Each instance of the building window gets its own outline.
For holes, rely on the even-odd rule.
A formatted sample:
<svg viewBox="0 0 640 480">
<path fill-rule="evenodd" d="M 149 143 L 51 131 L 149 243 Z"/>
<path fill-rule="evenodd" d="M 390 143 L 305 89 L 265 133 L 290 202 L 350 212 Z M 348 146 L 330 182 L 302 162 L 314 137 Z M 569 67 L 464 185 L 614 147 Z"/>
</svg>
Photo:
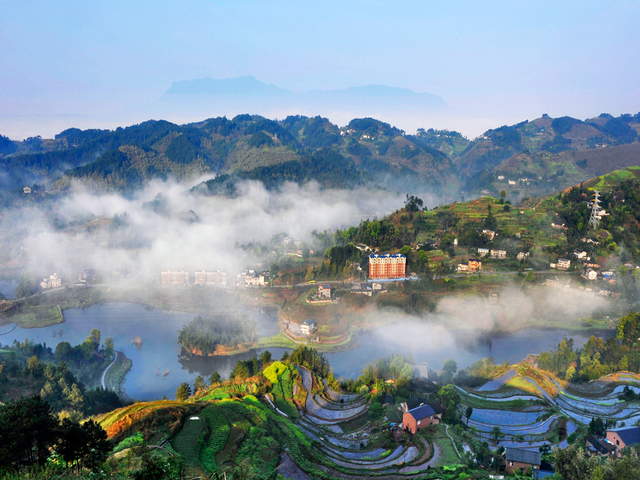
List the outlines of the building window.
<svg viewBox="0 0 640 480">
<path fill-rule="evenodd" d="M 418 420 L 417 423 L 417 425 L 420 425 L 421 424 L 421 420 Z"/>
</svg>

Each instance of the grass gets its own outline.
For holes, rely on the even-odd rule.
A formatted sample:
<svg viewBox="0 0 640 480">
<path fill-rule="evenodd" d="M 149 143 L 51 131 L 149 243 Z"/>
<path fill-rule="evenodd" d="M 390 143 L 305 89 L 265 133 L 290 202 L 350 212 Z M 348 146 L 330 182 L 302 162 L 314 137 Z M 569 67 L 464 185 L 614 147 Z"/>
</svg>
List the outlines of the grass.
<svg viewBox="0 0 640 480">
<path fill-rule="evenodd" d="M 435 444 L 439 447 L 440 452 L 437 461 L 437 465 L 455 465 L 460 463 L 460 459 L 456 452 L 453 444 L 451 440 L 447 435 L 445 429 L 445 425 L 439 424 L 425 430 L 426 434 L 432 441 Z"/>
<path fill-rule="evenodd" d="M 56 305 L 47 305 L 43 306 L 25 306 L 20 309 L 20 313 L 10 316 L 9 319 L 14 323 L 21 328 L 40 328 L 53 325 L 64 322 L 64 318 L 59 307 Z"/>
<path fill-rule="evenodd" d="M 174 439 L 171 443 L 173 448 L 184 457 L 187 464 L 198 466 L 200 465 L 200 456 L 199 456 L 202 443 L 201 433 L 203 433 L 205 423 L 202 419 L 196 420 L 187 419 L 183 428 Z"/>
<path fill-rule="evenodd" d="M 107 373 L 105 380 L 106 388 L 117 392 L 121 392 L 128 372 L 129 372 L 132 366 L 132 360 L 128 359 L 122 352 L 117 352 L 118 358 L 114 364 Z"/>
<path fill-rule="evenodd" d="M 362 428 L 368 423 L 368 415 L 361 415 L 354 419 L 336 424 L 342 429 L 344 433 L 349 433 L 360 430 Z"/>
<path fill-rule="evenodd" d="M 200 414 L 201 418 L 204 418 L 209 432 L 209 435 L 204 445 L 200 454 L 200 459 L 204 468 L 212 472 L 218 469 L 215 459 L 215 455 L 219 452 L 223 450 L 229 438 L 230 428 L 225 418 L 219 409 L 213 406 L 204 409 Z"/>
</svg>

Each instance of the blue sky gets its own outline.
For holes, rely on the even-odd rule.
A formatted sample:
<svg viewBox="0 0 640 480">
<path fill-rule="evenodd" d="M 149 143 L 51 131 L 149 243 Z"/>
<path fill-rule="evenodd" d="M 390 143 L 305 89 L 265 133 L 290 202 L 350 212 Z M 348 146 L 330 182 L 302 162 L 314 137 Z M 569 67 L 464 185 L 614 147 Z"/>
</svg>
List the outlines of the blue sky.
<svg viewBox="0 0 640 480">
<path fill-rule="evenodd" d="M 637 86 L 640 69 L 640 1 L 441 2 L 423 1 L 409 2 L 210 1 L 188 0 L 179 2 L 33 1 L 0 0 L 0 133 L 11 132 L 14 137 L 37 130 L 39 125 L 45 130 L 72 123 L 96 126 L 109 113 L 110 122 L 118 121 L 112 113 L 125 106 L 155 102 L 175 81 L 206 77 L 217 78 L 252 75 L 262 81 L 298 91 L 378 84 L 409 88 L 442 96 L 457 111 L 451 118 L 423 119 L 444 124 L 426 126 L 455 127 L 474 135 L 486 127 L 532 118 L 545 113 L 583 118 L 605 112 L 615 114 L 640 111 L 640 90 Z"/>
</svg>

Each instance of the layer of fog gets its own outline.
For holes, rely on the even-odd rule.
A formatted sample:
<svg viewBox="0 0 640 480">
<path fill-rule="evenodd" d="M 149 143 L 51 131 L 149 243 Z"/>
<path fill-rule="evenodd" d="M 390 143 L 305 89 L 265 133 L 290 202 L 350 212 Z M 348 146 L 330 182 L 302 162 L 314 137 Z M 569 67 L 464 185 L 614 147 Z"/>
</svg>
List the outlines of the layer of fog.
<svg viewBox="0 0 640 480">
<path fill-rule="evenodd" d="M 536 354 L 555 348 L 566 337 L 574 338 L 577 349 L 582 346 L 593 332 L 575 330 L 591 315 L 609 311 L 612 302 L 601 297 L 586 297 L 555 289 L 541 287 L 522 291 L 516 283 L 512 286 L 495 290 L 498 295 L 498 303 L 493 303 L 486 295 L 449 295 L 438 302 L 434 312 L 420 316 L 407 314 L 393 309 L 377 309 L 372 314 L 378 321 L 383 318 L 386 325 L 371 332 L 360 334 L 360 346 L 355 350 L 328 355 L 336 374 L 348 377 L 356 377 L 364 365 L 390 353 L 410 355 L 417 364 L 427 362 L 429 369 L 441 370 L 445 360 L 450 358 L 456 360 L 459 368 L 466 368 L 479 359 L 493 356 L 498 364 L 506 361 L 516 363 L 522 360 L 529 354 Z"/>
<path fill-rule="evenodd" d="M 29 217 L 31 235 L 20 245 L 27 248 L 30 270 L 43 274 L 50 272 L 78 272 L 90 267 L 104 272 L 121 271 L 140 273 L 147 277 L 158 276 L 161 269 L 210 270 L 220 268 L 230 273 L 240 271 L 258 260 L 235 246 L 257 241 L 265 245 L 275 234 L 284 234 L 313 248 L 311 232 L 352 226 L 367 218 L 381 217 L 403 205 L 404 193 L 362 189 L 353 191 L 320 189 L 315 182 L 304 186 L 286 184 L 277 192 L 268 192 L 260 182 L 245 182 L 239 185 L 239 194 L 236 198 L 196 196 L 190 193 L 186 185 L 173 182 L 154 182 L 130 199 L 115 194 L 98 195 L 87 190 L 80 184 L 73 185 L 72 193 L 60 202 L 54 212 L 13 212 L 8 215 Z M 160 193 L 167 206 L 157 214 L 153 209 L 143 207 L 144 203 L 155 200 Z M 114 215 L 122 219 L 126 215 L 117 227 Z"/>
</svg>

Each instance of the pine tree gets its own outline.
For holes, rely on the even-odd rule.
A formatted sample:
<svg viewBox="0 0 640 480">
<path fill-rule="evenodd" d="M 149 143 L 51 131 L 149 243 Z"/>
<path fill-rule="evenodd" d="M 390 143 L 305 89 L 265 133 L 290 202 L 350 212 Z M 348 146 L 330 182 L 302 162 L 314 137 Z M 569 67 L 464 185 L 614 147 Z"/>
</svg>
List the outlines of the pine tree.
<svg viewBox="0 0 640 480">
<path fill-rule="evenodd" d="M 176 399 L 180 401 L 184 401 L 185 400 L 190 396 L 191 396 L 191 389 L 188 383 L 184 382 L 178 388 L 176 392 Z"/>
</svg>

